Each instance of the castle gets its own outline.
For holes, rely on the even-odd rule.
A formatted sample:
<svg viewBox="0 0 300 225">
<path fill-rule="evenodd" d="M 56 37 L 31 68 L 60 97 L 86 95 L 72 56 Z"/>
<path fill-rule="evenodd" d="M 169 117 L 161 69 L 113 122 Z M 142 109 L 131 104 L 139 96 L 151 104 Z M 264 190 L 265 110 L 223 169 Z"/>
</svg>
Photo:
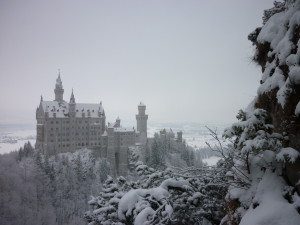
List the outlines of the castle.
<svg viewBox="0 0 300 225">
<path fill-rule="evenodd" d="M 137 124 L 137 128 L 122 128 L 118 117 L 114 123 L 106 123 L 106 118 L 104 109 L 101 102 L 97 104 L 76 103 L 73 90 L 71 94 L 70 101 L 66 102 L 63 98 L 64 91 L 61 79 L 59 74 L 56 82 L 54 91 L 55 95 L 55 100 L 51 101 L 44 101 L 42 97 L 36 111 L 37 129 L 36 148 L 44 154 L 51 155 L 66 152 L 73 152 L 78 149 L 83 148 L 87 148 L 92 149 L 101 157 L 107 158 L 113 174 L 126 176 L 128 165 L 128 149 L 132 146 L 138 146 L 145 147 L 147 140 L 147 125 L 148 115 L 145 114 L 146 106 L 141 102 L 138 106 L 138 113 L 136 116 Z"/>
</svg>

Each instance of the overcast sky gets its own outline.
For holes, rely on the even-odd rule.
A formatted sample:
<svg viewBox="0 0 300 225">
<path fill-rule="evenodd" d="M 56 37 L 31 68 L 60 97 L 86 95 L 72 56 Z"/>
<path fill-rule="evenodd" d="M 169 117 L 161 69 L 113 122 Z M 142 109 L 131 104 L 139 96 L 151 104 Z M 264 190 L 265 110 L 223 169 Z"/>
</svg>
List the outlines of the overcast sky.
<svg viewBox="0 0 300 225">
<path fill-rule="evenodd" d="M 262 23 L 261 19 L 263 10 L 271 7 L 273 1 L 269 0 L 144 0 L 26 0 L 0 0 L 0 92 L 0 122 L 13 123 L 35 123 L 35 112 L 40 100 L 40 94 L 46 100 L 54 100 L 54 89 L 59 67 L 65 92 L 64 99 L 68 102 L 73 88 L 76 102 L 98 103 L 102 100 L 108 121 L 112 121 L 118 116 L 124 121 L 134 121 L 139 101 L 143 101 L 147 106 L 150 122 L 208 122 L 227 123 L 234 122 L 237 111 L 241 108 L 245 108 L 255 96 L 261 75 L 261 69 L 252 63 L 253 47 L 247 39 L 247 35 Z"/>
</svg>

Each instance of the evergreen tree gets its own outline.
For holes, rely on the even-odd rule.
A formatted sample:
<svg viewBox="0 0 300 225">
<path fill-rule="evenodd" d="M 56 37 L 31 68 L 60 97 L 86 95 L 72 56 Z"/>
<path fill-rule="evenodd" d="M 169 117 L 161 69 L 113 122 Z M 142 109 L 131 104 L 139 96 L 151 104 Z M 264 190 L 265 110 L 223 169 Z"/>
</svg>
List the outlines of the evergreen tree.
<svg viewBox="0 0 300 225">
<path fill-rule="evenodd" d="M 105 160 L 101 160 L 100 163 L 99 168 L 100 174 L 99 172 L 100 176 L 100 181 L 101 183 L 105 182 L 105 181 L 108 177 L 109 173 L 110 175 L 110 170 L 109 166 Z"/>
<path fill-rule="evenodd" d="M 78 182 L 81 183 L 85 178 L 82 166 L 82 163 L 80 154 L 78 154 L 76 159 L 75 160 L 75 170 Z"/>
<path fill-rule="evenodd" d="M 123 194 L 120 189 L 126 185 L 126 181 L 124 177 L 120 177 L 118 180 L 118 184 L 115 183 L 112 177 L 108 176 L 107 180 L 104 182 L 102 191 L 100 195 L 96 197 L 91 197 L 93 198 L 89 201 L 89 205 L 93 208 L 91 210 L 85 213 L 85 218 L 90 224 L 97 225 L 122 225 L 119 219 L 117 214 L 119 201 Z"/>
<path fill-rule="evenodd" d="M 154 136 L 154 138 L 151 147 L 151 167 L 156 168 L 164 168 L 165 166 L 165 159 L 163 151 L 164 150 L 159 139 L 159 135 L 156 133 Z"/>
<path fill-rule="evenodd" d="M 147 142 L 145 150 L 145 161 L 146 165 L 150 165 L 151 163 L 151 152 L 149 144 L 149 142 Z"/>
</svg>

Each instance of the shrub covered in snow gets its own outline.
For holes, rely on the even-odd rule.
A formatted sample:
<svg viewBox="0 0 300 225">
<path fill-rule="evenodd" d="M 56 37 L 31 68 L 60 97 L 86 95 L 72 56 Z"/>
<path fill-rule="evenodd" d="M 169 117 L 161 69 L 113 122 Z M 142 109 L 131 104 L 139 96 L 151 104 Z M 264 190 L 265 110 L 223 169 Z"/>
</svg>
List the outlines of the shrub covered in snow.
<svg viewBox="0 0 300 225">
<path fill-rule="evenodd" d="M 177 168 L 168 169 L 164 171 L 160 171 L 150 168 L 139 161 L 136 164 L 136 170 L 140 177 L 138 181 L 134 182 L 129 182 L 122 178 L 122 182 L 119 181 L 115 183 L 110 176 L 105 183 L 104 188 L 98 197 L 94 197 L 90 200 L 91 210 L 87 212 L 85 217 L 90 225 L 103 224 L 134 224 L 138 225 L 149 224 L 201 224 L 204 220 L 206 224 L 218 224 L 223 216 L 223 206 L 222 204 L 226 188 L 226 184 L 220 182 L 220 178 L 224 178 L 225 172 L 221 169 L 205 167 L 201 168 L 191 168 L 187 169 Z M 106 187 L 109 183 L 109 188 Z"/>
<path fill-rule="evenodd" d="M 276 224 L 300 224 L 300 216 L 298 212 L 300 204 L 299 197 L 295 192 L 295 188 L 288 185 L 283 178 L 282 173 L 285 161 L 294 162 L 299 155 L 297 151 L 291 148 L 283 148 L 282 144 L 284 137 L 277 133 L 273 132 L 273 126 L 268 123 L 269 119 L 266 111 L 262 109 L 250 109 L 246 112 L 240 111 L 237 117 L 240 120 L 231 127 L 224 130 L 224 137 L 231 140 L 232 145 L 229 149 L 228 153 L 225 157 L 230 168 L 227 174 L 231 179 L 226 198 L 227 203 L 226 206 L 227 215 L 223 218 L 222 224 L 239 224 L 243 225 Z"/>
</svg>

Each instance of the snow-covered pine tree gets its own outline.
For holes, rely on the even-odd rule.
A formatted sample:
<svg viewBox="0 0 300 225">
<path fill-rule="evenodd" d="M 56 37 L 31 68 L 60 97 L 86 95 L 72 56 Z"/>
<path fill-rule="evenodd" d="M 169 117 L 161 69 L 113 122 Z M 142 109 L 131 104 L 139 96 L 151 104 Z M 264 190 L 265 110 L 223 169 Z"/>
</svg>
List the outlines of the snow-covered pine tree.
<svg viewBox="0 0 300 225">
<path fill-rule="evenodd" d="M 255 109 L 253 112 L 249 113 L 240 110 L 237 116 L 239 122 L 233 124 L 232 127 L 225 129 L 223 136 L 228 139 L 233 143 L 233 152 L 232 152 L 235 162 L 235 166 L 231 169 L 234 175 L 236 180 L 238 180 L 245 185 L 248 185 L 252 180 L 248 177 L 251 173 L 251 161 L 253 156 L 261 156 L 265 150 L 272 150 L 275 152 L 279 150 L 282 145 L 281 143 L 283 139 L 282 135 L 272 132 L 273 127 L 268 121 L 269 119 L 266 111 L 262 109 Z"/>
<path fill-rule="evenodd" d="M 151 167 L 156 168 L 154 169 L 160 168 L 164 168 L 165 166 L 165 154 L 164 150 L 165 150 L 162 144 L 158 134 L 156 133 L 154 136 L 154 138 L 151 147 L 151 158 L 150 163 Z"/>
<path fill-rule="evenodd" d="M 99 164 L 99 174 L 101 183 L 105 182 L 106 178 L 107 179 L 110 172 L 110 169 L 108 163 L 107 164 L 106 160 L 101 160 Z"/>
<path fill-rule="evenodd" d="M 123 177 L 118 178 L 117 183 L 115 183 L 112 177 L 108 176 L 107 180 L 104 182 L 102 191 L 99 196 L 95 197 L 92 196 L 92 199 L 88 202 L 92 209 L 86 212 L 84 217 L 89 223 L 89 225 L 122 225 L 119 219 L 117 214 L 118 206 L 120 200 L 123 195 L 122 189 L 127 188 L 127 180 Z"/>
<path fill-rule="evenodd" d="M 145 163 L 146 165 L 150 165 L 151 161 L 151 152 L 150 147 L 148 141 L 146 146 L 145 153 Z"/>
<path fill-rule="evenodd" d="M 225 132 L 225 136 L 233 138 L 232 155 L 232 164 L 233 168 L 228 175 L 232 176 L 233 180 L 229 188 L 227 196 L 227 217 L 223 219 L 223 224 L 257 225 L 262 224 L 282 224 L 289 225 L 300 224 L 300 217 L 299 213 L 300 203 L 299 195 L 300 191 L 300 140 L 300 76 L 299 61 L 300 53 L 299 49 L 300 13 L 300 0 L 287 0 L 282 3 L 276 2 L 274 8 L 264 11 L 263 26 L 250 35 L 250 39 L 256 47 L 256 51 L 253 60 L 262 67 L 263 74 L 258 91 L 258 95 L 250 105 L 245 113 L 240 114 L 240 122 Z M 238 179 L 243 182 L 238 183 Z"/>
</svg>

